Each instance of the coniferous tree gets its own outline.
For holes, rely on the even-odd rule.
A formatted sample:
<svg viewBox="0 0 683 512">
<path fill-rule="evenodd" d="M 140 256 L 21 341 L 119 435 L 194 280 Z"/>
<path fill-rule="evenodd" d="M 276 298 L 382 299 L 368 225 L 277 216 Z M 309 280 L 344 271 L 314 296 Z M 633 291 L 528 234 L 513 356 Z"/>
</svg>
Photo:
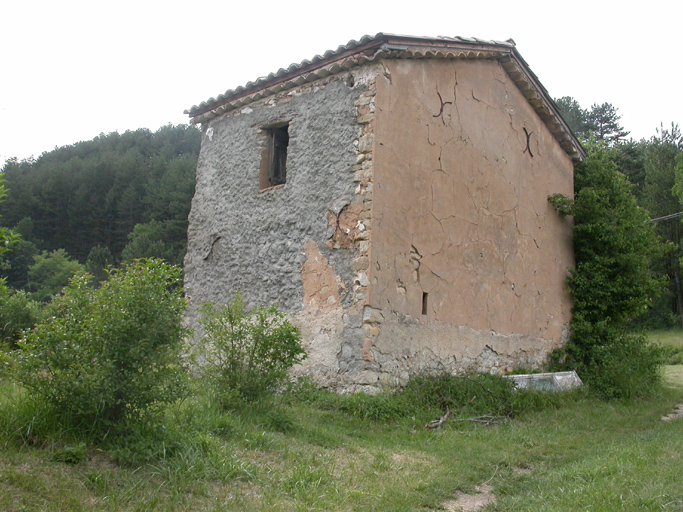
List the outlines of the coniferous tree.
<svg viewBox="0 0 683 512">
<path fill-rule="evenodd" d="M 165 243 L 172 247 L 174 262 L 182 261 L 186 244 L 187 218 L 194 189 L 195 172 L 201 134 L 195 127 L 167 125 L 154 132 L 146 129 L 102 135 L 92 140 L 66 146 L 44 153 L 36 160 L 8 160 L 3 168 L 12 192 L 6 204 L 0 206 L 0 215 L 4 215 L 8 225 L 14 225 L 25 219 L 30 219 L 34 226 L 29 240 L 40 250 L 54 251 L 62 249 L 82 263 L 86 262 L 92 248 L 98 245 L 109 249 L 116 263 L 121 260 L 123 250 L 129 242 L 129 235 L 137 225 L 156 221 L 164 224 Z"/>
<path fill-rule="evenodd" d="M 593 104 L 588 114 L 588 123 L 590 132 L 594 134 L 597 140 L 606 143 L 609 147 L 622 141 L 630 132 L 623 129 L 619 123 L 621 116 L 618 115 L 617 110 L 611 103 L 603 103 L 601 104 Z"/>
</svg>

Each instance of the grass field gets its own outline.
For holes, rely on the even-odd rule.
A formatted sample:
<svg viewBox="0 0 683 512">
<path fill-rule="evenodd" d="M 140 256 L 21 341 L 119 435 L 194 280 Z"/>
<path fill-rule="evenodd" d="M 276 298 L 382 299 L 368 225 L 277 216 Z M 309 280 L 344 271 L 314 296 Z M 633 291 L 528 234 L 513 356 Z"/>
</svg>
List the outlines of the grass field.
<svg viewBox="0 0 683 512">
<path fill-rule="evenodd" d="M 665 330 L 655 330 L 647 333 L 647 337 L 650 341 L 658 343 L 663 345 L 683 348 L 683 330 L 679 329 L 669 329 Z"/>
<path fill-rule="evenodd" d="M 32 445 L 18 441 L 7 419 L 14 412 L 17 389 L 6 383 L 0 391 L 0 414 L 5 415 L 0 443 L 0 511 L 314 511 L 421 511 L 458 510 L 451 505 L 459 493 L 471 493 L 484 483 L 490 486 L 496 501 L 488 505 L 487 511 L 568 511 L 583 510 L 626 511 L 683 510 L 683 420 L 661 421 L 683 398 L 683 388 L 668 388 L 661 396 L 646 401 L 604 403 L 580 392 L 539 403 L 538 408 L 497 425 L 487 426 L 469 421 L 449 421 L 441 430 L 429 431 L 422 426 L 436 417 L 436 411 L 413 416 L 377 420 L 390 402 L 381 397 L 362 399 L 363 407 L 337 407 L 343 400 L 321 394 L 279 398 L 270 404 L 250 406 L 224 414 L 206 403 L 186 404 L 176 410 L 168 425 L 196 432 L 192 440 L 162 449 L 150 463 L 136 463 L 136 444 L 120 452 L 107 452 L 76 443 L 54 440 Z M 680 385 L 679 367 L 667 373 Z"/>
<path fill-rule="evenodd" d="M 670 365 L 683 365 L 683 330 L 677 329 L 670 329 L 668 330 L 657 330 L 647 333 L 647 339 L 651 342 L 655 343 L 661 346 L 664 354 L 665 364 Z"/>
</svg>

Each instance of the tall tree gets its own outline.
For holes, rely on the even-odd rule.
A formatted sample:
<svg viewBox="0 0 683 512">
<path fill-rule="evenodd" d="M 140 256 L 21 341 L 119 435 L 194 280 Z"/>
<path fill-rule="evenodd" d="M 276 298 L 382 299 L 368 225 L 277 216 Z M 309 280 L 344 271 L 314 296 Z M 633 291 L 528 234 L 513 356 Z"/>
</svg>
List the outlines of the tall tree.
<svg viewBox="0 0 683 512">
<path fill-rule="evenodd" d="M 566 96 L 554 100 L 562 116 L 576 137 L 582 140 L 586 140 L 592 135 L 597 141 L 602 142 L 609 146 L 613 146 L 625 140 L 629 132 L 623 129 L 619 122 L 621 118 L 618 114 L 618 109 L 609 103 L 593 104 L 590 109 L 586 110 L 572 97 Z"/>
<path fill-rule="evenodd" d="M 562 116 L 574 134 L 579 138 L 583 139 L 587 138 L 590 128 L 587 111 L 581 107 L 577 100 L 569 96 L 565 96 L 554 100 L 559 109 Z"/>
<path fill-rule="evenodd" d="M 593 104 L 588 114 L 589 131 L 593 133 L 598 141 L 605 142 L 609 147 L 622 141 L 630 133 L 622 128 L 619 122 L 621 118 L 617 112 L 618 109 L 609 103 L 604 103 L 600 104 Z"/>
<path fill-rule="evenodd" d="M 660 126 L 657 136 L 651 138 L 645 147 L 644 152 L 645 183 L 644 187 L 643 200 L 644 205 L 649 212 L 652 218 L 659 218 L 681 211 L 681 202 L 674 192 L 676 183 L 675 176 L 676 158 L 683 150 L 683 137 L 677 125 L 672 125 L 670 130 Z M 672 295 L 674 299 L 673 309 L 677 312 L 683 325 L 683 283 L 680 260 L 683 253 L 681 246 L 681 226 L 679 220 L 670 220 L 656 223 L 657 232 L 665 239 L 670 241 L 673 245 L 673 249 L 664 259 L 661 264 L 670 278 Z"/>
</svg>

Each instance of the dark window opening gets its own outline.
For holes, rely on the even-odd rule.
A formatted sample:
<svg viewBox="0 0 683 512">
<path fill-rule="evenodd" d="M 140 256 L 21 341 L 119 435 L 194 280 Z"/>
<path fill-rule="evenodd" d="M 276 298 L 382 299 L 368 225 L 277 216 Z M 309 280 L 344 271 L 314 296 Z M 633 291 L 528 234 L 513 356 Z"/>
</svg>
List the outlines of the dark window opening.
<svg viewBox="0 0 683 512">
<path fill-rule="evenodd" d="M 288 124 L 270 127 L 266 129 L 268 137 L 267 143 L 262 154 L 261 175 L 260 173 L 259 187 L 261 190 L 286 183 L 286 167 L 287 153 L 289 141 Z"/>
<path fill-rule="evenodd" d="M 422 298 L 422 315 L 427 315 L 428 301 L 428 293 L 424 292 L 423 291 Z"/>
</svg>

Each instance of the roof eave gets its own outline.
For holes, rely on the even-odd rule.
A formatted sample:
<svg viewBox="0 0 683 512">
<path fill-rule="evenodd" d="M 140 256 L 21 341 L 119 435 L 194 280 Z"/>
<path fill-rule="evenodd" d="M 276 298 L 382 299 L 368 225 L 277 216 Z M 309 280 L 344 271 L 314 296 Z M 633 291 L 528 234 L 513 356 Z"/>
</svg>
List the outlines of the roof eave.
<svg viewBox="0 0 683 512">
<path fill-rule="evenodd" d="M 353 41 L 327 52 L 323 56 L 317 55 L 310 61 L 290 65 L 287 69 L 281 69 L 255 81 L 226 92 L 186 111 L 194 124 L 202 123 L 259 99 L 374 61 L 387 58 L 486 58 L 498 60 L 518 88 L 541 118 L 567 155 L 576 163 L 586 158 L 585 151 L 564 120 L 553 100 L 517 50 L 512 40 L 502 42 L 472 39 L 440 37 L 436 38 L 394 35 L 380 33 L 374 36 L 365 36 L 359 41 Z"/>
</svg>

